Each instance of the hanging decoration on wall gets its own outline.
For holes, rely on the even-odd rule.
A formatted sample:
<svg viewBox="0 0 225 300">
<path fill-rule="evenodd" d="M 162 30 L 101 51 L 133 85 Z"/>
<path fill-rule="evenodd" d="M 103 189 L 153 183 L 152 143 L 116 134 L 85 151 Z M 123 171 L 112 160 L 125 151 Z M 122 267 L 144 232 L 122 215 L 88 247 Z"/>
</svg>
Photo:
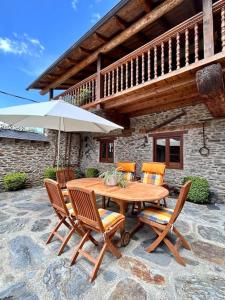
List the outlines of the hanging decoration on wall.
<svg viewBox="0 0 225 300">
<path fill-rule="evenodd" d="M 85 136 L 84 139 L 84 153 L 86 157 L 86 158 L 91 159 L 91 153 L 95 152 L 94 151 L 94 149 L 93 145 L 92 140 L 89 136 Z"/>
<path fill-rule="evenodd" d="M 202 129 L 203 143 L 203 147 L 200 148 L 199 151 L 200 154 L 205 157 L 209 156 L 210 151 L 209 149 L 206 145 L 206 141 L 205 128 L 205 122 L 203 122 L 202 125 Z"/>
</svg>

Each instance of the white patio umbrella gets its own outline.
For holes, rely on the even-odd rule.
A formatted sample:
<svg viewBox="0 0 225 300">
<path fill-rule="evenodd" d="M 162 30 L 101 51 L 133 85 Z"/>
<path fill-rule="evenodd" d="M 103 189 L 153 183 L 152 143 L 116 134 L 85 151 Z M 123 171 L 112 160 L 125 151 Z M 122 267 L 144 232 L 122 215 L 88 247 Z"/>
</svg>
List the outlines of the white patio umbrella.
<svg viewBox="0 0 225 300">
<path fill-rule="evenodd" d="M 60 131 L 71 132 L 99 132 L 106 133 L 116 129 L 124 129 L 120 126 L 103 118 L 78 107 L 68 103 L 62 100 L 52 100 L 52 101 L 23 105 L 9 107 L 0 109 L 0 121 L 7 123 L 9 125 L 24 127 L 36 127 L 41 128 L 54 129 L 59 131 L 58 138 L 57 168 L 59 167 L 60 137 Z"/>
</svg>

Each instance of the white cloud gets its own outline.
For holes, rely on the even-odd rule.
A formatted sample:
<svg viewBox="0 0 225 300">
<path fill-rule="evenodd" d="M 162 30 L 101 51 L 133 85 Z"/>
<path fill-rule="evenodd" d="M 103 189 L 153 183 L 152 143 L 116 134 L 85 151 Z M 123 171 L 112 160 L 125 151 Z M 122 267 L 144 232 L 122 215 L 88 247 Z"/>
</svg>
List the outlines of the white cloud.
<svg viewBox="0 0 225 300">
<path fill-rule="evenodd" d="M 93 13 L 91 17 L 91 23 L 96 23 L 101 17 L 99 13 Z"/>
<path fill-rule="evenodd" d="M 72 4 L 71 2 L 72 6 L 72 8 L 76 11 L 77 10 L 78 0 L 72 0 Z"/>
<path fill-rule="evenodd" d="M 45 49 L 44 47 L 39 40 L 35 38 L 31 38 L 28 34 L 24 33 L 23 35 L 18 35 L 17 33 L 13 33 L 13 38 L 4 37 L 0 37 L 0 52 L 7 54 L 22 55 L 27 56 L 40 57 L 43 52 Z"/>
</svg>

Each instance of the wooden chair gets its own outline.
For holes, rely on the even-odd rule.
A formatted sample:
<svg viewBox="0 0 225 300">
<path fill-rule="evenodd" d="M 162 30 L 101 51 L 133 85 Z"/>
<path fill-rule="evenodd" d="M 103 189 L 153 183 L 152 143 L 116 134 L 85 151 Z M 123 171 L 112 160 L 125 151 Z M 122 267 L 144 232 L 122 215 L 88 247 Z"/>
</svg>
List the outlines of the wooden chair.
<svg viewBox="0 0 225 300">
<path fill-rule="evenodd" d="M 182 210 L 188 194 L 189 190 L 191 186 L 191 181 L 189 181 L 181 188 L 180 192 L 179 197 L 176 204 L 175 209 L 171 209 L 155 205 L 144 210 L 138 215 L 138 223 L 132 231 L 132 235 L 143 223 L 150 225 L 155 232 L 158 236 L 156 240 L 147 248 L 147 252 L 151 252 L 155 250 L 162 241 L 163 241 L 172 253 L 177 261 L 179 263 L 184 266 L 186 265 L 185 261 L 179 254 L 178 250 L 181 245 L 186 249 L 191 250 L 191 248 L 189 244 L 174 225 L 174 224 Z M 175 246 L 168 238 L 168 234 L 171 230 L 177 236 L 177 240 Z"/>
<path fill-rule="evenodd" d="M 148 163 L 144 163 L 143 162 L 141 172 L 142 170 L 142 177 L 141 179 L 142 183 L 151 184 L 162 186 L 164 186 L 165 185 L 164 180 L 164 176 L 166 168 L 166 166 L 164 163 L 154 162 L 150 162 Z M 166 207 L 167 207 L 166 200 L 164 197 L 163 201 L 163 205 Z M 144 207 L 146 206 L 144 202 Z"/>
<path fill-rule="evenodd" d="M 56 178 L 62 191 L 62 193 L 64 197 L 68 197 L 68 192 L 66 188 L 66 184 L 68 180 L 69 181 L 75 179 L 75 174 L 73 170 L 69 168 L 65 169 L 61 169 L 56 171 Z"/>
<path fill-rule="evenodd" d="M 134 162 L 117 162 L 117 170 L 123 173 L 124 175 L 125 180 L 130 181 L 134 181 L 136 178 L 136 163 Z M 110 201 L 117 203 L 120 206 L 119 200 L 118 202 L 117 199 L 108 199 L 107 204 L 108 208 L 109 207 Z M 102 201 L 102 205 L 104 209 L 105 207 L 105 197 L 103 197 Z M 128 207 L 128 202 L 127 205 Z"/>
<path fill-rule="evenodd" d="M 60 239 L 62 243 L 58 253 L 59 256 L 63 251 L 68 242 L 73 234 L 76 232 L 81 236 L 84 236 L 84 232 L 78 227 L 78 223 L 75 218 L 75 216 L 72 216 L 69 211 L 68 207 L 65 203 L 59 183 L 53 180 L 49 179 L 45 179 L 44 182 L 49 198 L 50 201 L 55 212 L 59 219 L 59 221 L 56 226 L 52 230 L 50 235 L 47 240 L 46 244 L 50 243 L 53 237 L 55 236 Z M 69 230 L 69 233 L 64 237 L 63 237 L 57 232 L 63 223 Z"/>
<path fill-rule="evenodd" d="M 75 263 L 78 256 L 80 254 L 88 259 L 92 263 L 94 264 L 94 268 L 92 272 L 90 281 L 92 282 L 96 277 L 104 255 L 107 250 L 109 251 L 118 258 L 120 258 L 121 254 L 119 250 L 112 244 L 112 239 L 118 229 L 124 228 L 125 222 L 125 217 L 121 214 L 100 208 L 101 209 L 97 209 L 96 202 L 96 198 L 94 193 L 84 189 L 68 188 L 70 198 L 73 209 L 76 217 L 80 225 L 86 232 L 78 246 L 75 251 L 72 258 L 71 265 Z M 87 252 L 82 249 L 85 243 L 90 239 L 90 235 L 92 231 L 94 231 L 102 234 L 104 241 L 103 246 L 97 259 L 93 257 Z"/>
</svg>

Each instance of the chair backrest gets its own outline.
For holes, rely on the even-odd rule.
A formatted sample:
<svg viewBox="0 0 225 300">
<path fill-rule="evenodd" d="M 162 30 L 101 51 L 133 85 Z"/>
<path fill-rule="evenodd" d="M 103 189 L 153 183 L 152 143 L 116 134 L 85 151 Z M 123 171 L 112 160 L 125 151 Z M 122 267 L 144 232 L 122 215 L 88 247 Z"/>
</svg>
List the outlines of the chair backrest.
<svg viewBox="0 0 225 300">
<path fill-rule="evenodd" d="M 181 212 L 183 208 L 185 202 L 187 198 L 189 190 L 190 190 L 192 182 L 191 181 L 187 181 L 182 187 L 180 191 L 174 211 L 174 212 L 171 217 L 170 222 L 170 223 L 174 223 Z"/>
<path fill-rule="evenodd" d="M 166 165 L 163 163 L 154 162 L 150 162 L 148 163 L 144 163 L 143 162 L 141 171 L 143 172 L 142 181 L 144 183 L 149 183 L 157 185 L 162 185 L 163 183 L 163 178 L 165 173 Z"/>
<path fill-rule="evenodd" d="M 73 170 L 71 169 L 59 169 L 61 170 L 57 170 L 56 173 L 57 182 L 59 183 L 61 189 L 62 188 L 66 188 L 66 183 L 67 181 L 75 179 L 75 175 Z"/>
<path fill-rule="evenodd" d="M 72 180 L 76 179 L 75 178 L 75 174 L 73 169 L 68 168 L 64 170 L 65 176 L 65 178 L 66 182 Z"/>
<path fill-rule="evenodd" d="M 135 172 L 136 174 L 136 163 L 134 162 L 117 162 L 117 170 L 123 172 L 124 174 L 124 178 L 129 181 L 131 181 L 135 179 L 136 175 Z"/>
<path fill-rule="evenodd" d="M 70 199 L 76 218 L 86 225 L 101 232 L 104 232 L 104 228 L 97 208 L 96 203 L 96 197 L 94 191 L 90 191 L 82 188 L 78 188 L 74 187 L 75 188 L 68 188 L 69 195 Z"/>
<path fill-rule="evenodd" d="M 65 203 L 64 200 L 61 190 L 60 186 L 59 186 L 58 182 L 55 181 L 50 179 L 45 179 L 44 182 L 49 198 L 50 201 L 52 205 L 56 212 L 60 214 L 62 216 L 69 216 L 69 213 Z"/>
<path fill-rule="evenodd" d="M 56 178 L 58 183 L 60 187 L 61 188 L 65 188 L 66 186 L 66 181 L 64 169 L 59 169 L 61 170 L 57 170 L 56 173 Z"/>
</svg>

